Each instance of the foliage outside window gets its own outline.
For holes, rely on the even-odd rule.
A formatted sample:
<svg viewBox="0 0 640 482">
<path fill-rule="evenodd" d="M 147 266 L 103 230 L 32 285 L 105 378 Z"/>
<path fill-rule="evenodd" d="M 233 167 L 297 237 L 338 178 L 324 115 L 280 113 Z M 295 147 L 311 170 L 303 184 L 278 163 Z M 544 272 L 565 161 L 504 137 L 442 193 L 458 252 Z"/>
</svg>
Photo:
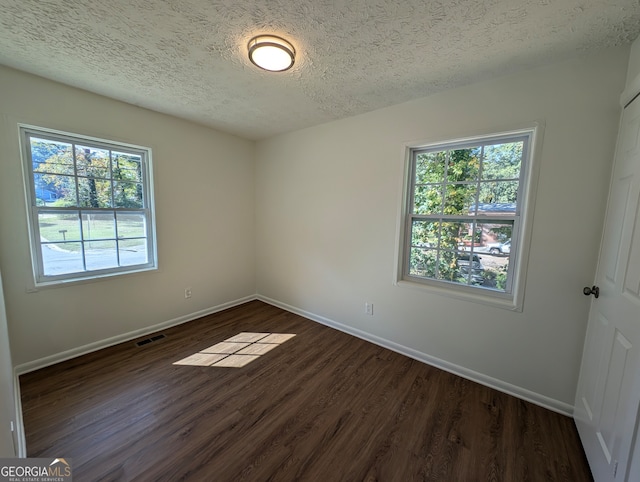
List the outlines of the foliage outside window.
<svg viewBox="0 0 640 482">
<path fill-rule="evenodd" d="M 150 149 L 24 126 L 21 130 L 29 206 L 29 215 L 33 265 L 36 284 L 75 280 L 155 268 L 156 264 L 150 170 Z"/>
<path fill-rule="evenodd" d="M 511 297 L 517 270 L 517 253 L 519 248 L 526 167 L 530 150 L 532 131 L 508 135 L 500 135 L 467 141 L 411 149 L 406 212 L 403 257 L 403 279 L 478 291 L 500 297 Z"/>
</svg>

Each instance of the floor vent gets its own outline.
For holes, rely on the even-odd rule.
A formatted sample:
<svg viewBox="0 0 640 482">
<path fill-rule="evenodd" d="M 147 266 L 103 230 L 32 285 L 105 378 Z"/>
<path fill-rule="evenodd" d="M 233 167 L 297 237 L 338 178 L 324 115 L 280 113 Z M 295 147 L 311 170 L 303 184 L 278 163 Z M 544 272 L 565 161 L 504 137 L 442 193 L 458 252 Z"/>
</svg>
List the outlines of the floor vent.
<svg viewBox="0 0 640 482">
<path fill-rule="evenodd" d="M 136 342 L 137 347 L 138 346 L 142 346 L 155 341 L 162 339 L 166 337 L 167 336 L 163 334 L 159 334 L 149 338 Z"/>
</svg>

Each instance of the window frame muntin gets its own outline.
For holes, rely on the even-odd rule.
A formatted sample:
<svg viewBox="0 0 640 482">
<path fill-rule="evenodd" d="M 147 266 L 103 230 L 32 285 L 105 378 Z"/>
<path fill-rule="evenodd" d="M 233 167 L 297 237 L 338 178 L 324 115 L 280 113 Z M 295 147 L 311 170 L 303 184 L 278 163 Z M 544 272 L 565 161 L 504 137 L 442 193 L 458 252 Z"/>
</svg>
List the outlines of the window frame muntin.
<svg viewBox="0 0 640 482">
<path fill-rule="evenodd" d="M 395 264 L 393 285 L 431 291 L 449 297 L 471 301 L 516 311 L 522 311 L 524 300 L 524 289 L 533 216 L 535 192 L 537 187 L 539 164 L 538 156 L 541 150 L 544 131 L 544 121 L 536 121 L 515 129 L 496 129 L 469 136 L 440 140 L 406 142 L 403 147 L 404 154 L 404 165 L 401 188 L 402 198 L 398 212 L 398 220 L 397 255 Z M 423 216 L 412 214 L 415 190 L 415 159 L 414 152 L 435 152 L 504 142 L 515 138 L 527 138 L 523 146 L 523 163 L 520 170 L 519 186 L 511 245 L 510 264 L 514 266 L 511 277 L 511 291 L 508 293 L 481 287 L 408 275 L 411 246 L 411 227 L 414 216 Z M 467 217 L 461 216 L 464 220 L 476 219 L 480 222 L 490 221 L 485 215 Z M 457 216 L 441 214 L 441 218 L 454 218 Z"/>
<path fill-rule="evenodd" d="M 30 251 L 34 288 L 59 285 L 65 283 L 73 283 L 158 269 L 156 232 L 155 227 L 155 206 L 153 182 L 152 148 L 114 140 L 110 140 L 22 123 L 18 123 L 19 139 L 25 190 Z M 113 206 L 113 190 L 111 194 L 112 207 L 106 208 L 99 208 L 75 206 L 65 207 L 57 207 L 37 206 L 31 144 L 31 138 L 40 138 L 44 140 L 107 150 L 112 152 L 140 155 L 143 208 L 117 208 Z M 45 275 L 38 215 L 40 211 L 77 212 L 82 233 L 82 213 L 89 211 L 114 213 L 114 229 L 117 236 L 117 212 L 140 213 L 144 215 L 147 256 L 147 263 L 92 270 L 87 270 L 84 249 L 82 259 L 84 270 L 58 275 Z M 90 178 L 78 175 L 75 153 L 73 148 L 74 167 L 72 176 L 76 185 L 76 196 L 78 192 L 77 182 L 79 178 Z M 119 261 L 118 238 L 115 237 L 117 258 Z M 79 243 L 95 241 L 84 239 L 83 235 Z M 111 155 L 109 171 L 112 175 Z M 113 184 L 113 175 L 109 181 Z M 138 237 L 126 239 L 143 239 Z"/>
</svg>

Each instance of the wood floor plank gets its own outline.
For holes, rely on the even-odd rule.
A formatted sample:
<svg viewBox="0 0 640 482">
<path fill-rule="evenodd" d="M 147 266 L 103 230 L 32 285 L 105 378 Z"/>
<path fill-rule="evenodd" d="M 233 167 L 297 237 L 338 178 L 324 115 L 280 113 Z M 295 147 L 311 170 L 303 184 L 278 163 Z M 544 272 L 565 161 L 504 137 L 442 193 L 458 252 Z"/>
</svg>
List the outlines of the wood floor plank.
<svg viewBox="0 0 640 482">
<path fill-rule="evenodd" d="M 299 481 L 590 481 L 591 477 L 572 419 L 440 370 L 266 304 L 255 301 L 163 331 L 165 338 L 138 347 L 131 341 L 21 376 L 20 381 L 28 456 L 72 458 L 75 481 L 127 481 L 132 480 Z M 172 364 L 242 333 L 287 333 L 296 335 L 242 368 L 177 365 Z"/>
</svg>

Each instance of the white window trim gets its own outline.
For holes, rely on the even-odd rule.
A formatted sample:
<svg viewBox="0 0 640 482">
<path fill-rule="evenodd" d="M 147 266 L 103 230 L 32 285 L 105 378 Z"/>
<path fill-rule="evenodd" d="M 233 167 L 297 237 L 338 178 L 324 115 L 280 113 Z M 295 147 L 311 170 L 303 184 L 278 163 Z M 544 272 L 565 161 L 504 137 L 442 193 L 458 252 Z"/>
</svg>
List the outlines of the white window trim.
<svg viewBox="0 0 640 482">
<path fill-rule="evenodd" d="M 509 129 L 494 129 L 482 131 L 465 137 L 454 137 L 447 139 L 433 139 L 407 142 L 402 147 L 403 163 L 396 227 L 396 245 L 394 261 L 394 272 L 392 281 L 395 286 L 414 289 L 424 292 L 428 292 L 456 299 L 483 304 L 519 312 L 523 311 L 526 277 L 530 247 L 536 193 L 539 174 L 540 155 L 542 148 L 544 125 L 542 121 L 532 123 Z M 512 280 L 511 293 L 507 293 L 427 279 L 419 280 L 409 279 L 405 272 L 405 258 L 407 233 L 406 220 L 409 213 L 409 199 L 411 195 L 412 161 L 412 151 L 442 145 L 452 145 L 484 140 L 492 137 L 515 136 L 524 134 L 531 135 L 529 159 L 525 166 L 521 186 L 523 192 L 520 201 L 521 216 L 516 250 L 513 254 L 512 261 L 517 267 Z"/>
<path fill-rule="evenodd" d="M 33 282 L 33 288 L 27 288 L 27 292 L 36 291 L 40 288 L 51 287 L 93 281 L 105 278 L 144 272 L 158 269 L 153 169 L 151 148 L 134 144 L 42 127 L 19 122 L 18 127 L 24 186 L 25 200 L 28 224 L 28 231 Z M 36 237 L 38 230 L 36 226 L 38 221 L 35 197 L 34 181 L 28 139 L 28 134 L 38 135 L 66 142 L 89 143 L 93 146 L 112 150 L 123 149 L 141 153 L 143 165 L 143 182 L 144 198 L 147 205 L 143 210 L 147 212 L 146 234 L 147 238 L 147 263 L 92 271 L 85 271 L 53 276 L 45 276 L 42 267 L 42 258 L 40 242 Z M 85 211 L 92 209 L 78 208 Z"/>
</svg>

